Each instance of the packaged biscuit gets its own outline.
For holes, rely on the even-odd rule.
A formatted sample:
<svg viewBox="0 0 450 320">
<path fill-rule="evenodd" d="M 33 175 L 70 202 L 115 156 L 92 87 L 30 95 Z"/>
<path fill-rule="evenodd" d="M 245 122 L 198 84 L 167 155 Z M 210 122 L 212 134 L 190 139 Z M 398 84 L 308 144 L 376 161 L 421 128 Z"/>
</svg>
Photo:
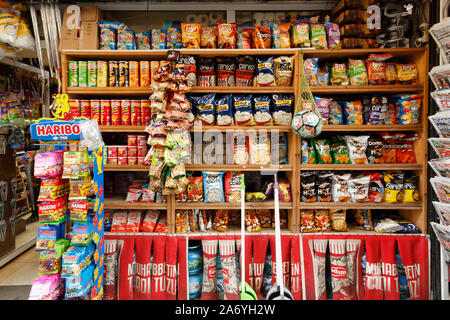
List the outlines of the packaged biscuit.
<svg viewBox="0 0 450 320">
<path fill-rule="evenodd" d="M 189 48 L 196 49 L 200 48 L 200 36 L 201 24 L 191 23 L 183 23 L 181 24 L 182 36 L 182 47 L 185 48 Z"/>
</svg>

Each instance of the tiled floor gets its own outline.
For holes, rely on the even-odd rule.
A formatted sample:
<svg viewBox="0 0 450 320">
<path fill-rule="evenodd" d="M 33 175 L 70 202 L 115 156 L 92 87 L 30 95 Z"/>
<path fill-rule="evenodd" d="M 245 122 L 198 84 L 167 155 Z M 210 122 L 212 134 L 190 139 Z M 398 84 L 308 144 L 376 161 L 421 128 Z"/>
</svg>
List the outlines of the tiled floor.
<svg viewBox="0 0 450 320">
<path fill-rule="evenodd" d="M 37 276 L 37 272 L 39 264 L 39 253 L 35 251 L 35 247 L 33 247 L 28 250 L 4 266 L 0 268 L 0 286 L 23 285 L 31 285 Z"/>
</svg>

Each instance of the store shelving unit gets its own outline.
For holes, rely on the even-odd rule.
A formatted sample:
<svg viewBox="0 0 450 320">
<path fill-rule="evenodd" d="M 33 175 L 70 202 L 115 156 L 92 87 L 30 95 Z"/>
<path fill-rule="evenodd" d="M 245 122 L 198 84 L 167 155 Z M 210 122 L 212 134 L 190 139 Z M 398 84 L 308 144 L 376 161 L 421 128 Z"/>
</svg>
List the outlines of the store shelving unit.
<svg viewBox="0 0 450 320">
<path fill-rule="evenodd" d="M 419 133 L 419 139 L 413 143 L 416 151 L 417 164 L 344 165 L 301 165 L 301 138 L 292 131 L 291 126 L 237 126 L 229 127 L 211 126 L 193 127 L 190 132 L 203 132 L 211 130 L 223 132 L 239 130 L 275 130 L 288 133 L 288 164 L 276 166 L 258 166 L 250 165 L 242 166 L 213 164 L 209 165 L 198 164 L 186 165 L 186 171 L 210 170 L 215 171 L 284 171 L 291 183 L 292 203 L 280 203 L 280 209 L 288 209 L 288 232 L 299 233 L 300 208 L 353 208 L 357 209 L 364 208 L 376 210 L 397 210 L 420 228 L 423 233 L 427 233 L 427 169 L 427 128 L 428 100 L 423 98 L 420 124 L 414 125 L 325 125 L 322 131 L 339 134 L 351 134 L 387 131 L 413 131 Z M 413 62 L 417 64 L 419 77 L 417 85 L 353 86 L 332 86 L 310 87 L 313 94 L 321 96 L 382 94 L 390 95 L 412 93 L 428 95 L 428 49 L 420 48 L 408 48 L 406 49 L 360 49 L 326 50 L 276 49 L 249 50 L 239 49 L 182 49 L 178 51 L 182 54 L 201 56 L 238 56 L 243 55 L 294 56 L 294 79 L 291 87 L 248 88 L 234 87 L 192 87 L 190 93 L 293 93 L 297 97 L 299 90 L 299 81 L 303 68 L 300 64 L 300 55 L 304 54 L 304 58 L 318 57 L 320 61 L 337 61 L 352 58 L 365 58 L 371 53 L 389 53 L 402 62 Z M 419 190 L 421 202 L 412 204 L 406 203 L 300 203 L 300 173 L 305 170 L 343 170 L 352 171 L 375 170 L 383 171 L 390 170 L 409 170 L 420 176 Z M 67 88 L 67 62 L 73 60 L 122 60 L 137 61 L 166 60 L 168 50 L 145 50 L 115 51 L 85 50 L 70 51 L 64 50 L 62 54 L 62 90 L 72 98 L 109 97 L 148 97 L 153 91 L 149 88 Z M 175 233 L 175 209 L 240 209 L 240 204 L 220 203 L 186 203 L 176 202 L 174 196 L 169 196 L 166 204 L 132 204 L 141 209 L 167 209 L 168 233 Z M 101 132 L 122 133 L 143 133 L 146 126 L 100 126 Z M 104 165 L 104 171 L 147 171 L 149 166 L 137 165 Z M 132 208 L 121 198 L 105 199 L 105 208 L 130 209 Z M 273 209 L 275 204 L 271 201 L 246 203 L 246 208 L 260 208 Z M 274 232 L 267 229 L 263 232 Z"/>
</svg>

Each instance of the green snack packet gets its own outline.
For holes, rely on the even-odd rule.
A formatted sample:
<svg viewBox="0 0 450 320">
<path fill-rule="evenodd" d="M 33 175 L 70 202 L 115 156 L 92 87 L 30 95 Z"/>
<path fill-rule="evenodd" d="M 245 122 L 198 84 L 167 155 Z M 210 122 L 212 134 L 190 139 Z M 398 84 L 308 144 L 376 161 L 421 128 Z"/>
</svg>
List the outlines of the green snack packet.
<svg viewBox="0 0 450 320">
<path fill-rule="evenodd" d="M 310 28 L 311 40 L 311 46 L 317 49 L 327 49 L 327 40 L 326 35 L 325 26 L 321 24 L 311 24 Z"/>
<path fill-rule="evenodd" d="M 331 154 L 333 159 L 333 163 L 336 164 L 351 164 L 346 143 L 343 139 L 337 139 L 332 142 L 331 147 Z"/>
<path fill-rule="evenodd" d="M 367 73 L 364 61 L 362 60 L 353 59 L 349 59 L 348 68 L 350 80 L 350 84 L 353 85 L 368 85 L 368 80 Z"/>
<path fill-rule="evenodd" d="M 332 163 L 331 148 L 330 140 L 328 139 L 311 139 L 312 146 L 313 146 L 317 154 L 317 163 L 320 164 L 330 164 Z"/>
<path fill-rule="evenodd" d="M 305 164 L 315 164 L 317 163 L 317 159 L 316 152 L 313 147 L 311 147 L 310 141 L 306 139 L 302 139 L 301 150 L 302 154 L 302 163 Z"/>
</svg>

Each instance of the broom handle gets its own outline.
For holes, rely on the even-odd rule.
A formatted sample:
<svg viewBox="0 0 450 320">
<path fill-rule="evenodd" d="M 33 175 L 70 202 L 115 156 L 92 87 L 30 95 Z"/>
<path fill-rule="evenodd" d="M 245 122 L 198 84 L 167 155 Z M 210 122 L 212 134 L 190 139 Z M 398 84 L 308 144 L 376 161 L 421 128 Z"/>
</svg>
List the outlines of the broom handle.
<svg viewBox="0 0 450 320">
<path fill-rule="evenodd" d="M 241 260 L 242 264 L 241 269 L 241 292 L 245 292 L 245 189 L 244 176 L 245 175 L 241 174 Z"/>
<path fill-rule="evenodd" d="M 281 242 L 280 219 L 279 213 L 279 209 L 278 186 L 278 182 L 277 175 L 275 172 L 274 177 L 274 186 L 273 184 L 274 192 L 275 216 L 275 237 L 276 247 L 275 245 L 276 251 L 276 279 L 277 279 L 276 283 L 280 286 L 281 292 L 281 296 L 284 297 L 284 287 L 282 273 L 282 265 Z"/>
</svg>

